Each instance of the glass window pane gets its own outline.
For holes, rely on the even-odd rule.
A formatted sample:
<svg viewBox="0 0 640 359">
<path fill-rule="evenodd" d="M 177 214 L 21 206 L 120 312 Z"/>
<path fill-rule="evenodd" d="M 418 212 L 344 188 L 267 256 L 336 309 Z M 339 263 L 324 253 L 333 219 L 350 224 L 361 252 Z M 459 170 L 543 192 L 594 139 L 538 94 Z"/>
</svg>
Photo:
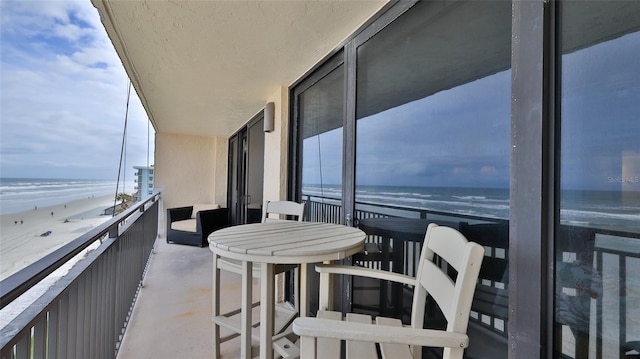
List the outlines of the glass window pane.
<svg viewBox="0 0 640 359">
<path fill-rule="evenodd" d="M 340 223 L 339 211 L 341 207 L 342 189 L 342 164 L 343 150 L 344 78 L 343 65 L 341 65 L 299 95 L 298 100 L 302 130 L 302 188 L 303 200 L 308 203 L 307 212 L 313 221 Z"/>
<path fill-rule="evenodd" d="M 575 358 L 616 358 L 639 352 L 637 342 L 640 338 L 640 62 L 640 3 L 629 1 L 561 1 L 561 89 L 561 180 L 559 226 L 556 248 L 555 356 Z"/>
<path fill-rule="evenodd" d="M 510 155 L 511 41 L 511 3 L 502 1 L 482 2 L 470 1 L 448 2 L 420 2 L 357 49 L 356 206 L 360 227 L 370 234 L 368 240 L 390 254 L 382 259 L 363 258 L 358 264 L 414 275 L 422 241 L 428 222 L 435 222 L 457 228 L 470 239 L 482 243 L 487 249 L 487 254 L 476 296 L 473 308 L 471 346 L 466 354 L 484 357 L 507 358 L 507 281 Z M 378 300 L 371 295 L 371 285 L 354 281 L 354 307 L 360 311 L 375 313 L 377 306 L 382 305 L 382 313 L 409 321 L 411 288 L 380 286 Z M 427 320 L 437 324 L 438 318 L 432 315 Z"/>
<path fill-rule="evenodd" d="M 306 220 L 319 222 L 340 223 L 342 207 L 343 122 L 344 110 L 344 65 L 340 65 L 305 90 L 297 98 L 298 112 L 302 138 L 302 176 L 301 180 L 302 188 L 302 201 L 306 203 L 305 214 Z M 311 268 L 306 279 L 310 292 L 309 297 L 309 306 L 310 312 L 315 314 L 319 307 L 318 298 L 319 275 Z M 335 290 L 338 295 L 342 292 L 338 285 Z"/>
</svg>

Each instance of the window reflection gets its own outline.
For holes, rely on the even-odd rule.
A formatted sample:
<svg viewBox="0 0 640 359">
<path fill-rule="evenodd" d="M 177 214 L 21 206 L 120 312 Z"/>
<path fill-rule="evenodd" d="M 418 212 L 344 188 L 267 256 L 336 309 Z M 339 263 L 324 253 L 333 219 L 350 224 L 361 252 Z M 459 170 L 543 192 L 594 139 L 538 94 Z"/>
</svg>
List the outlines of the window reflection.
<svg viewBox="0 0 640 359">
<path fill-rule="evenodd" d="M 510 115 L 511 81 L 510 60 L 511 6 L 509 2 L 461 2 L 421 2 L 357 48 L 356 117 L 356 163 L 355 194 L 357 215 L 370 243 L 376 245 L 382 253 L 354 257 L 355 264 L 414 275 L 426 226 L 431 222 L 458 228 L 467 238 L 485 245 L 486 254 L 472 310 L 471 346 L 464 354 L 469 357 L 507 357 L 508 283 L 508 235 L 510 156 Z M 355 278 L 353 285 L 353 308 L 364 313 L 398 317 L 408 323 L 410 310 L 410 290 L 397 285 L 366 283 Z M 429 307 L 426 321 L 428 327 L 440 326 L 438 309 Z"/>
<path fill-rule="evenodd" d="M 340 223 L 340 216 L 336 214 L 341 206 L 342 191 L 343 127 L 344 100 L 343 96 L 344 78 L 343 65 L 340 65 L 301 94 L 298 100 L 300 111 L 300 121 L 302 125 L 302 189 L 303 201 L 308 202 L 307 212 L 313 221 Z M 317 208 L 308 208 L 313 203 L 323 204 Z"/>
<path fill-rule="evenodd" d="M 577 2 L 561 2 L 562 37 L 561 160 L 560 222 L 556 244 L 555 356 L 560 357 L 582 358 L 619 357 L 640 352 L 637 342 L 640 338 L 640 204 L 640 108 L 640 68 L 637 61 L 640 57 L 639 2 Z"/>
</svg>

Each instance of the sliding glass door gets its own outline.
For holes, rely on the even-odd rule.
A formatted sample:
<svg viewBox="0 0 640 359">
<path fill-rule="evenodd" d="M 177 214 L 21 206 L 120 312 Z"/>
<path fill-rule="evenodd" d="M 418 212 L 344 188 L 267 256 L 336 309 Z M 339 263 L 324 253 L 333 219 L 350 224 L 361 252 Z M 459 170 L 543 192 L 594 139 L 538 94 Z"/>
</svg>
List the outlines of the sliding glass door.
<svg viewBox="0 0 640 359">
<path fill-rule="evenodd" d="M 261 112 L 244 127 L 229 139 L 229 172 L 228 185 L 229 201 L 228 205 L 231 217 L 231 224 L 242 224 L 260 222 L 261 216 L 263 197 L 264 155 L 264 134 L 263 130 L 264 118 L 263 113 Z"/>
</svg>

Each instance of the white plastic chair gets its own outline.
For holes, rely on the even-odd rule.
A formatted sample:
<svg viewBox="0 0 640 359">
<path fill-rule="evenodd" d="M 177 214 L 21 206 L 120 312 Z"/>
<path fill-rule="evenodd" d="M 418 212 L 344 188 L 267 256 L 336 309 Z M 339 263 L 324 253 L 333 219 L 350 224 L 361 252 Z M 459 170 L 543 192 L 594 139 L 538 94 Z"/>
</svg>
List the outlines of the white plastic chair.
<svg viewBox="0 0 640 359">
<path fill-rule="evenodd" d="M 220 344 L 236 337 L 240 334 L 240 323 L 230 317 L 240 314 L 240 307 L 234 310 L 223 314 L 220 313 L 220 271 L 223 270 L 239 274 L 242 274 L 242 262 L 235 260 L 221 257 L 217 259 L 217 268 L 214 268 L 213 289 L 212 298 L 213 296 L 213 336 L 214 358 L 220 358 Z M 281 220 L 294 220 L 302 222 L 304 218 L 304 214 L 305 204 L 288 201 L 266 201 L 263 207 L 262 216 L 262 222 L 269 222 Z M 276 265 L 274 271 L 276 275 L 292 269 L 297 269 L 296 265 Z M 234 332 L 230 335 L 221 338 L 220 332 L 220 325 Z M 286 313 L 290 318 L 284 321 L 287 327 L 295 317 L 295 311 L 291 310 Z M 260 271 L 258 267 L 254 267 L 252 274 L 253 278 L 260 278 Z M 252 303 L 252 307 L 258 306 L 260 302 Z"/>
<path fill-rule="evenodd" d="M 302 359 L 340 357 L 340 340 L 347 340 L 346 349 L 347 358 L 377 358 L 376 343 L 379 343 L 383 358 L 421 358 L 422 346 L 444 348 L 443 359 L 460 359 L 469 343 L 467 332 L 470 309 L 478 276 L 485 249 L 477 243 L 467 241 L 465 237 L 455 229 L 430 224 L 426 233 L 416 277 L 359 267 L 332 265 L 317 266 L 317 271 L 321 273 L 320 309 L 330 308 L 329 287 L 329 276 L 335 274 L 348 274 L 393 281 L 414 286 L 414 291 L 410 326 L 405 327 L 399 319 L 377 317 L 374 324 L 369 315 L 355 314 L 347 314 L 346 321 L 341 321 L 342 317 L 341 313 L 325 310 L 319 310 L 317 318 L 297 318 L 293 324 L 293 331 L 300 336 L 300 350 Z M 446 330 L 423 329 L 423 324 L 426 298 L 431 295 L 447 320 Z M 447 273 L 447 267 L 434 263 L 434 254 L 458 272 L 457 277 L 453 281 Z"/>
</svg>

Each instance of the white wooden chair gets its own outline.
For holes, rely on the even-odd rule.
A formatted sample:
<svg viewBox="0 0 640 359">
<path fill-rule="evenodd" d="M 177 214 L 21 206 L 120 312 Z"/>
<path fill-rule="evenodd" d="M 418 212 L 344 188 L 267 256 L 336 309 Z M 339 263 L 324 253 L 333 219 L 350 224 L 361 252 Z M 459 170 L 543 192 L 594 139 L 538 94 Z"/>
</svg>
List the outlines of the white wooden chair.
<svg viewBox="0 0 640 359">
<path fill-rule="evenodd" d="M 316 318 L 299 318 L 294 321 L 293 331 L 301 337 L 300 344 L 301 359 L 340 357 L 340 341 L 346 340 L 346 358 L 377 358 L 376 342 L 380 344 L 380 351 L 383 358 L 421 358 L 422 346 L 444 348 L 443 359 L 457 359 L 462 358 L 464 350 L 468 345 L 469 341 L 466 333 L 471 305 L 478 276 L 484 253 L 484 248 L 476 243 L 467 241 L 465 237 L 455 229 L 430 224 L 427 230 L 416 277 L 359 267 L 332 265 L 317 266 L 317 271 L 321 274 L 320 309 L 331 308 L 329 286 L 330 276 L 334 274 L 356 275 L 398 282 L 414 286 L 411 322 L 411 326 L 404 326 L 399 319 L 377 317 L 374 325 L 370 316 L 359 314 L 347 314 L 346 321 L 340 321 L 342 317 L 341 313 L 321 309 Z M 426 298 L 430 295 L 436 301 L 447 321 L 446 330 L 423 329 L 423 324 Z M 458 272 L 454 281 L 447 275 L 447 266 L 434 264 L 434 254 Z"/>
<path fill-rule="evenodd" d="M 289 220 L 288 216 L 296 217 L 292 219 L 302 222 L 304 218 L 304 214 L 305 204 L 291 201 L 266 201 L 263 208 L 262 215 L 262 223 L 281 220 Z"/>
<path fill-rule="evenodd" d="M 220 344 L 236 337 L 240 335 L 241 329 L 239 321 L 231 318 L 240 313 L 240 308 L 221 314 L 220 311 L 220 271 L 223 270 L 238 274 L 242 274 L 242 263 L 236 260 L 225 258 L 217 258 L 217 265 L 214 269 L 212 298 L 213 336 L 214 358 L 220 358 Z M 268 222 L 282 220 L 294 220 L 302 222 L 304 218 L 304 214 L 305 204 L 288 201 L 265 201 L 262 213 L 262 222 Z M 276 310 L 282 309 L 283 316 L 287 316 L 282 321 L 284 327 L 288 327 L 295 317 L 296 311 L 280 308 Z M 274 271 L 276 275 L 292 269 L 297 269 L 296 265 L 276 265 Z M 233 333 L 222 338 L 220 331 L 221 326 L 230 330 Z M 260 271 L 258 267 L 254 267 L 252 274 L 253 278 L 260 278 Z M 258 306 L 260 302 L 252 303 L 252 307 Z M 255 330 L 255 334 L 251 336 L 257 338 L 259 333 Z M 277 334 L 280 330 L 275 331 Z"/>
</svg>

